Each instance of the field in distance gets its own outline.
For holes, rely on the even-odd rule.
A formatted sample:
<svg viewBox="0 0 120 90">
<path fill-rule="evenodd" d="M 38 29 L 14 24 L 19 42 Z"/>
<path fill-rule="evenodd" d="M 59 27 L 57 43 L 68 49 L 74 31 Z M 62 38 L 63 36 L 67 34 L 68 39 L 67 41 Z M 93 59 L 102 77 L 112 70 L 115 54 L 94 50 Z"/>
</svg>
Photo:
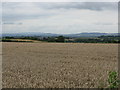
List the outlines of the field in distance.
<svg viewBox="0 0 120 90">
<path fill-rule="evenodd" d="M 117 71 L 118 69 L 118 44 L 105 44 L 85 43 L 27 43 L 7 42 L 3 42 L 2 47 L 3 45 L 3 63 L 3 88 L 56 88 L 90 88 L 107 87 L 108 85 L 107 80 L 109 71 Z"/>
<path fill-rule="evenodd" d="M 4 41 L 7 42 L 42 42 L 37 40 L 24 39 L 1 39 L 4 43 Z"/>
</svg>

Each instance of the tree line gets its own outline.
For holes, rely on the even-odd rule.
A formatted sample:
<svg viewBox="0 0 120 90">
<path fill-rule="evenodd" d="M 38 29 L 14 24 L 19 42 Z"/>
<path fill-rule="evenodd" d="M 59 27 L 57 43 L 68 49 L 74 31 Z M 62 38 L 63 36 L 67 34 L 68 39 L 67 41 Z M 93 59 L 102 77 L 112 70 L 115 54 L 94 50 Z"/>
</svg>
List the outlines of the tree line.
<svg viewBox="0 0 120 90">
<path fill-rule="evenodd" d="M 5 37 L 1 40 L 4 42 L 4 41 L 8 42 L 6 41 L 10 42 L 11 40 L 9 39 L 23 39 L 36 40 L 46 42 L 62 42 L 71 43 L 69 42 L 74 43 L 120 43 L 120 36 L 106 36 L 92 37 L 84 37 L 74 38 L 61 36 L 53 37 L 42 37 L 28 36 L 29 37 L 26 36 L 24 37 Z"/>
</svg>

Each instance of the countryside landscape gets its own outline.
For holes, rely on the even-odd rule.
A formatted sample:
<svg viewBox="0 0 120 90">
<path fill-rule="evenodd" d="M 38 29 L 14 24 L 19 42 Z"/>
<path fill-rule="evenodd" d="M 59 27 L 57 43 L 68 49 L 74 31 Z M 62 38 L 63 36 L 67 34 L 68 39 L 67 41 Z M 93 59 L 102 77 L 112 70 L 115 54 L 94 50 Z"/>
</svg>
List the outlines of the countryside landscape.
<svg viewBox="0 0 120 90">
<path fill-rule="evenodd" d="M 92 34 L 90 33 L 86 33 L 88 37 L 80 35 L 80 36 L 75 37 L 74 35 L 68 37 L 68 35 L 66 36 L 58 36 L 51 34 L 48 35 L 44 34 L 40 36 L 23 35 L 15 36 L 11 34 L 12 35 L 4 35 L 2 39 L 3 43 L 3 71 L 5 71 L 3 74 L 3 87 L 8 88 L 24 88 L 52 88 L 97 88 L 108 88 L 111 84 L 108 82 L 110 70 L 112 72 L 117 72 L 118 70 L 118 46 L 120 38 L 118 34 L 106 34 L 101 36 L 100 37 L 101 33 L 91 33 L 95 35 L 89 36 Z"/>
<path fill-rule="evenodd" d="M 3 28 L 2 35 L 0 39 L 2 43 L 2 87 L 5 88 L 118 88 L 119 84 L 118 71 L 118 48 L 120 41 L 120 36 L 117 29 L 118 25 L 117 19 L 117 3 L 109 2 L 96 2 L 86 3 L 88 2 L 70 3 L 47 3 L 34 3 L 16 2 L 18 3 L 12 2 L 13 3 L 7 2 L 9 3 L 3 3 L 2 8 L 3 6 Z"/>
</svg>

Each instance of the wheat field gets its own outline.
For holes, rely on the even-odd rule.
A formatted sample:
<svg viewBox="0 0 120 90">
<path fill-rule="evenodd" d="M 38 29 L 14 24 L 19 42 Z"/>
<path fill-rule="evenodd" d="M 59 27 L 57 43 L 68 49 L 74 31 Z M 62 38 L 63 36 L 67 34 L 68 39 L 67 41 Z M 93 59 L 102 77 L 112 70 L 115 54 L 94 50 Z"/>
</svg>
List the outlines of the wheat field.
<svg viewBox="0 0 120 90">
<path fill-rule="evenodd" d="M 108 84 L 107 81 L 109 71 L 117 71 L 118 69 L 118 44 L 102 44 L 82 43 L 25 43 L 7 42 L 3 42 L 2 45 L 2 67 L 3 71 L 2 78 L 3 83 L 2 84 L 3 88 L 90 88 L 107 87 Z"/>
</svg>

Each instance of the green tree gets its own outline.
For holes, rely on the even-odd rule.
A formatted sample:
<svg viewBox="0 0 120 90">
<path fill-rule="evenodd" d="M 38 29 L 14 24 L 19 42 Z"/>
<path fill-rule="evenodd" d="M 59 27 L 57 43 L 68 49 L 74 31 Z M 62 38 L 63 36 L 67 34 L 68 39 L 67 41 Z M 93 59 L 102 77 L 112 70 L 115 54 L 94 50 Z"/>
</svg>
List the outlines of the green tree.
<svg viewBox="0 0 120 90">
<path fill-rule="evenodd" d="M 64 42 L 65 41 L 65 37 L 63 36 L 58 36 L 56 42 Z"/>
</svg>

